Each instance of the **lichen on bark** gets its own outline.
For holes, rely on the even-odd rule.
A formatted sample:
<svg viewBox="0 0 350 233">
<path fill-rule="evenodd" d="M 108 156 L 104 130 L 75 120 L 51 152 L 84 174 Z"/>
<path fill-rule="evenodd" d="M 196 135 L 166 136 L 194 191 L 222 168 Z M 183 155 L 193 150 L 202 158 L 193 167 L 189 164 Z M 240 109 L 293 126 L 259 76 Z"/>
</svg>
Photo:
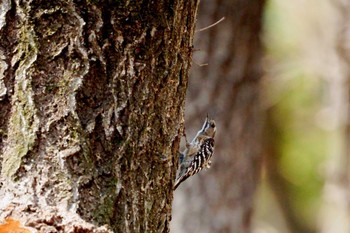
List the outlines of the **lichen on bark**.
<svg viewBox="0 0 350 233">
<path fill-rule="evenodd" d="M 15 75 L 14 93 L 12 97 L 11 105 L 13 106 L 9 122 L 7 140 L 4 142 L 7 144 L 6 149 L 3 154 L 2 171 L 2 175 L 12 179 L 15 174 L 20 167 L 22 158 L 27 155 L 34 145 L 37 131 L 39 127 L 39 120 L 37 116 L 37 110 L 34 103 L 33 97 L 34 93 L 31 84 L 31 79 L 30 70 L 31 66 L 35 61 L 37 57 L 37 48 L 33 38 L 32 29 L 26 22 L 26 19 L 22 19 L 23 24 L 20 36 L 22 42 L 13 50 L 17 53 L 11 58 L 11 66 L 15 66 L 18 64 Z"/>
</svg>

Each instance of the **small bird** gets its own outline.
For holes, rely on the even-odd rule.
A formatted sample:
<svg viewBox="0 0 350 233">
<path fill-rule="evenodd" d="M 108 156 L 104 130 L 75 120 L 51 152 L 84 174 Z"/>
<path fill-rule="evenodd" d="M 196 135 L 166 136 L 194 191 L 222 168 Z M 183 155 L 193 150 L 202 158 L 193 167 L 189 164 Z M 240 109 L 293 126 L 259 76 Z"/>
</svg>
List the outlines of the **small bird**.
<svg viewBox="0 0 350 233">
<path fill-rule="evenodd" d="M 185 180 L 189 177 L 194 175 L 200 171 L 204 168 L 210 168 L 211 164 L 211 158 L 213 154 L 214 150 L 214 142 L 215 144 L 214 138 L 216 131 L 216 126 L 215 121 L 210 119 L 207 117 L 205 121 L 201 130 L 197 134 L 194 138 L 191 143 L 186 142 L 186 148 L 183 153 L 180 154 L 180 166 L 178 175 L 174 186 L 174 190 Z"/>
</svg>

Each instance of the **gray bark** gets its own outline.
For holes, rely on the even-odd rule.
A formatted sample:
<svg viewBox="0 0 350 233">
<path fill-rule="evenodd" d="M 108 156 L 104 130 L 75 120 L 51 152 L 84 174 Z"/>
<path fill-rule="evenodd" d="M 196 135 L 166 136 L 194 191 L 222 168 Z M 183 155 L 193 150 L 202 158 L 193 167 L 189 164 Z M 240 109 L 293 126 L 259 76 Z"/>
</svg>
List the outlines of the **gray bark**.
<svg viewBox="0 0 350 233">
<path fill-rule="evenodd" d="M 181 0 L 156 2 L 145 1 L 35 1 L 3 0 L 0 4 L 0 114 L 1 183 L 0 197 L 3 201 L 0 207 L 0 221 L 9 216 L 42 232 L 168 232 L 171 216 L 172 190 L 177 164 L 177 153 L 183 124 L 184 99 L 187 86 L 187 75 L 192 57 L 192 41 L 198 1 Z"/>
</svg>

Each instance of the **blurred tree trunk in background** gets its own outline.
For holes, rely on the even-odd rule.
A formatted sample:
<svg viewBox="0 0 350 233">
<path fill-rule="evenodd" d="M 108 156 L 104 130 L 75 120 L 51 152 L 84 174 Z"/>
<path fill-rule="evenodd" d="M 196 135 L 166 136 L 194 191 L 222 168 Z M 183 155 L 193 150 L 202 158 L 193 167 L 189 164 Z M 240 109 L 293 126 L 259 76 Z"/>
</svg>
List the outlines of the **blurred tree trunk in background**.
<svg viewBox="0 0 350 233">
<path fill-rule="evenodd" d="M 335 127 L 335 136 L 339 143 L 333 143 L 331 147 L 329 160 L 327 164 L 323 194 L 323 204 L 320 217 L 319 228 L 321 233 L 335 232 L 340 233 L 346 233 L 350 232 L 350 143 L 350 49 L 349 45 L 350 41 L 350 27 L 349 23 L 350 17 L 350 2 L 346 0 L 336 0 L 331 2 L 334 12 L 333 17 L 336 18 L 333 31 L 329 31 L 335 34 L 334 39 L 333 53 L 329 52 L 326 54 L 330 58 L 333 69 L 327 74 L 329 96 L 331 105 L 332 120 Z"/>
<path fill-rule="evenodd" d="M 0 223 L 8 216 L 43 232 L 107 232 L 104 225 L 116 232 L 168 232 L 170 219 L 177 155 L 183 124 L 183 112 L 188 72 L 192 58 L 194 28 L 198 1 L 179 0 L 154 2 L 150 1 L 33 1 L 5 0 L 0 2 L 0 147 L 1 151 L 0 210 Z"/>
<path fill-rule="evenodd" d="M 200 127 L 206 115 L 216 120 L 218 127 L 218 131 L 215 139 L 216 145 L 212 168 L 188 180 L 175 193 L 172 229 L 174 233 L 195 232 L 207 233 L 221 232 L 250 232 L 255 192 L 259 178 L 261 159 L 261 136 L 260 81 L 262 74 L 261 64 L 262 52 L 262 45 L 260 35 L 262 28 L 262 22 L 263 10 L 265 1 L 219 0 L 214 0 L 201 1 L 197 29 L 205 27 L 225 17 L 224 21 L 213 27 L 201 32 L 196 31 L 195 40 L 195 48 L 194 63 L 208 63 L 208 66 L 193 65 L 186 105 L 186 128 L 189 136 L 193 136 Z"/>
<path fill-rule="evenodd" d="M 294 191 L 291 187 L 292 185 L 283 175 L 280 164 L 281 156 L 281 152 L 280 145 L 283 144 L 283 130 L 286 130 L 285 126 L 278 125 L 277 121 L 274 117 L 276 109 L 272 107 L 266 110 L 266 121 L 264 125 L 264 138 L 263 142 L 264 146 L 263 148 L 264 154 L 264 169 L 266 169 L 266 174 L 269 184 L 269 186 L 273 192 L 284 218 L 285 218 L 287 226 L 291 232 L 306 233 L 311 233 L 316 231 L 310 228 L 308 224 L 304 221 L 302 221 L 301 216 L 293 205 L 293 191 Z"/>
</svg>

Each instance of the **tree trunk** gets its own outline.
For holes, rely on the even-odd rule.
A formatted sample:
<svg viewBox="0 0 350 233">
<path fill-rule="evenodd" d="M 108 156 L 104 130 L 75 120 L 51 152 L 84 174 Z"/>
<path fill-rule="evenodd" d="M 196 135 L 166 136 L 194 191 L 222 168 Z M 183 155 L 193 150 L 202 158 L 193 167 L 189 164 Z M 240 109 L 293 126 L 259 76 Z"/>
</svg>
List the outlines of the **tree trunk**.
<svg viewBox="0 0 350 233">
<path fill-rule="evenodd" d="M 0 4 L 0 134 L 1 161 L 0 220 L 10 217 L 42 232 L 159 232 L 168 232 L 171 215 L 171 207 L 180 135 L 183 129 L 184 98 L 187 87 L 187 75 L 192 57 L 192 41 L 198 1 L 183 0 L 154 2 L 150 1 L 35 1 L 3 0 Z"/>
<path fill-rule="evenodd" d="M 225 17 L 224 21 L 211 28 L 196 34 L 195 50 L 200 50 L 195 53 L 194 61 L 199 64 L 208 63 L 208 66 L 194 66 L 190 81 L 186 116 L 188 118 L 186 126 L 191 136 L 197 130 L 207 114 L 217 122 L 217 134 L 215 140 L 215 152 L 213 158 L 213 165 L 209 170 L 189 179 L 182 187 L 177 190 L 174 203 L 173 228 L 175 232 L 211 232 L 250 232 L 253 209 L 254 195 L 258 181 L 261 161 L 260 147 L 261 143 L 260 80 L 262 73 L 260 66 L 261 61 L 262 47 L 260 37 L 264 1 L 214 0 L 200 2 L 199 19 L 197 30 L 205 27 Z"/>
<path fill-rule="evenodd" d="M 329 124 L 334 126 L 335 142 L 331 143 L 329 160 L 326 165 L 325 183 L 323 193 L 323 203 L 320 214 L 319 229 L 319 233 L 326 233 L 331 231 L 339 233 L 345 233 L 350 232 L 350 207 L 349 203 L 350 189 L 350 146 L 349 142 L 350 138 L 350 86 L 349 82 L 350 78 L 350 51 L 349 46 L 350 36 L 349 32 L 350 28 L 349 24 L 350 16 L 350 5 L 349 1 L 337 0 L 331 2 L 332 10 L 334 10 L 332 19 L 336 22 L 333 26 L 332 30 L 327 30 L 327 34 L 335 35 L 332 39 L 334 40 L 332 44 L 331 51 L 327 51 L 327 61 L 330 65 L 328 72 L 324 72 L 328 94 L 328 98 L 327 102 L 331 106 L 327 106 L 331 114 L 329 118 L 332 120 Z"/>
</svg>

